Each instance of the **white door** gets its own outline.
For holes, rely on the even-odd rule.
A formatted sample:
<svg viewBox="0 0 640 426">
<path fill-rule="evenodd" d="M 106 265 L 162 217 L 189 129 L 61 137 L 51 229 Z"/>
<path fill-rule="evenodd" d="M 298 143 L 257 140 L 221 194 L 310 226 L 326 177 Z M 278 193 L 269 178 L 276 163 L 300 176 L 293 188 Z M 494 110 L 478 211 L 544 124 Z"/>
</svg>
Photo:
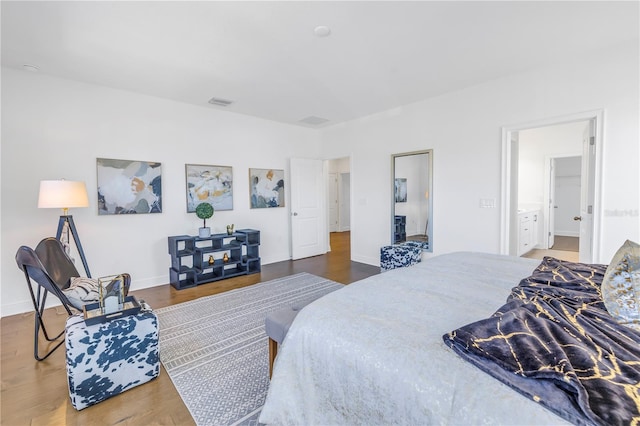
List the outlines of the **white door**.
<svg viewBox="0 0 640 426">
<path fill-rule="evenodd" d="M 291 232 L 292 260 L 323 254 L 327 252 L 327 217 L 325 204 L 326 196 L 324 181 L 324 161 L 316 159 L 299 159 L 291 158 L 290 162 L 291 180 Z"/>
<path fill-rule="evenodd" d="M 548 223 L 548 241 L 547 248 L 551 249 L 555 243 L 555 210 L 557 207 L 555 203 L 556 175 L 556 163 L 555 158 L 551 158 L 550 161 L 549 189 Z"/>
<path fill-rule="evenodd" d="M 583 134 L 583 149 L 581 179 L 581 200 L 580 215 L 574 219 L 580 221 L 579 254 L 579 261 L 585 263 L 591 263 L 593 258 L 592 247 L 593 213 L 595 197 L 595 185 L 594 181 L 595 173 L 595 120 L 590 120 Z"/>
</svg>

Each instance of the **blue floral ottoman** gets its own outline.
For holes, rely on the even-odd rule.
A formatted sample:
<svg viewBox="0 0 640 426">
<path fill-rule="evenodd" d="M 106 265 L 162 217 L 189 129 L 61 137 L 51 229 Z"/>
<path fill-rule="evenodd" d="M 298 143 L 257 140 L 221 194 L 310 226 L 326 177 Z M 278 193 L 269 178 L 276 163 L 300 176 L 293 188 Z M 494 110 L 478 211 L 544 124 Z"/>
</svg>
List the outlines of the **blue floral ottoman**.
<svg viewBox="0 0 640 426">
<path fill-rule="evenodd" d="M 421 261 L 422 251 L 422 246 L 418 244 L 401 243 L 382 247 L 380 253 L 380 267 L 382 272 L 401 267 L 405 267 L 413 265 Z"/>
<path fill-rule="evenodd" d="M 139 385 L 145 383 L 159 375 L 158 332 L 158 321 L 155 313 L 148 311 L 93 325 L 86 325 L 82 315 L 75 315 L 68 318 L 66 324 L 66 362 L 70 399 L 75 409 L 80 410 Z"/>
</svg>

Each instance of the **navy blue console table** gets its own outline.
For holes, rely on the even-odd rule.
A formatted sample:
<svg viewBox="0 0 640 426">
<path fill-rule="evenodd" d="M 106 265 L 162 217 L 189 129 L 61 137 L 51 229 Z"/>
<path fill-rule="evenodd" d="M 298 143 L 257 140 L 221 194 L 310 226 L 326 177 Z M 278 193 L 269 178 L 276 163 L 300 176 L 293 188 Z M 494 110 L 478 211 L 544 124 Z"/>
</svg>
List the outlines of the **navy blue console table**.
<svg viewBox="0 0 640 426">
<path fill-rule="evenodd" d="M 171 285 L 177 289 L 181 289 L 236 276 L 256 273 L 260 272 L 261 268 L 259 253 L 260 237 L 260 231 L 249 229 L 241 229 L 231 234 L 215 234 L 205 238 L 185 235 L 168 237 L 168 247 L 171 260 L 171 266 L 169 270 Z"/>
</svg>

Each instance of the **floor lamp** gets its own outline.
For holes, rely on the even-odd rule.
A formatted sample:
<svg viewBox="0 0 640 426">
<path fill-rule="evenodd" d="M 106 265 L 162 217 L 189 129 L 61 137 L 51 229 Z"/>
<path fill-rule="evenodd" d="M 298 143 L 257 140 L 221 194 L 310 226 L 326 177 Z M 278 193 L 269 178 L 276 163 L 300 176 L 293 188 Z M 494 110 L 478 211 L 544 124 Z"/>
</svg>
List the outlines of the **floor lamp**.
<svg viewBox="0 0 640 426">
<path fill-rule="evenodd" d="M 56 235 L 56 239 L 60 240 L 65 229 L 66 229 L 67 242 L 70 243 L 69 236 L 69 231 L 75 242 L 77 249 L 82 261 L 87 277 L 91 277 L 89 269 L 73 218 L 73 216 L 68 214 L 68 209 L 78 207 L 89 207 L 88 197 L 85 183 L 78 181 L 54 180 L 45 180 L 40 182 L 40 186 L 38 204 L 39 208 L 63 208 L 63 215 L 60 216 Z"/>
</svg>

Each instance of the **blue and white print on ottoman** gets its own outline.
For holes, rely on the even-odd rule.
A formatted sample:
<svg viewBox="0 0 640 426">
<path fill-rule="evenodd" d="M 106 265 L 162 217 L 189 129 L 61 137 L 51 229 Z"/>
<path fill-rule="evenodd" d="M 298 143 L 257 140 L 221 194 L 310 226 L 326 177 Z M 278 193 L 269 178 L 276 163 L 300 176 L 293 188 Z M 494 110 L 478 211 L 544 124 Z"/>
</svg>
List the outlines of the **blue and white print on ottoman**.
<svg viewBox="0 0 640 426">
<path fill-rule="evenodd" d="M 421 246 L 412 244 L 401 243 L 388 246 L 381 247 L 380 254 L 380 264 L 381 272 L 383 272 L 402 267 L 411 266 L 421 261 L 422 250 Z"/>
<path fill-rule="evenodd" d="M 132 315 L 93 325 L 86 325 L 82 314 L 69 317 L 66 323 L 66 364 L 71 402 L 75 409 L 80 410 L 139 385 L 145 383 L 158 376 L 159 372 L 158 331 L 158 317 L 152 312 L 142 312 L 136 315 Z"/>
</svg>

